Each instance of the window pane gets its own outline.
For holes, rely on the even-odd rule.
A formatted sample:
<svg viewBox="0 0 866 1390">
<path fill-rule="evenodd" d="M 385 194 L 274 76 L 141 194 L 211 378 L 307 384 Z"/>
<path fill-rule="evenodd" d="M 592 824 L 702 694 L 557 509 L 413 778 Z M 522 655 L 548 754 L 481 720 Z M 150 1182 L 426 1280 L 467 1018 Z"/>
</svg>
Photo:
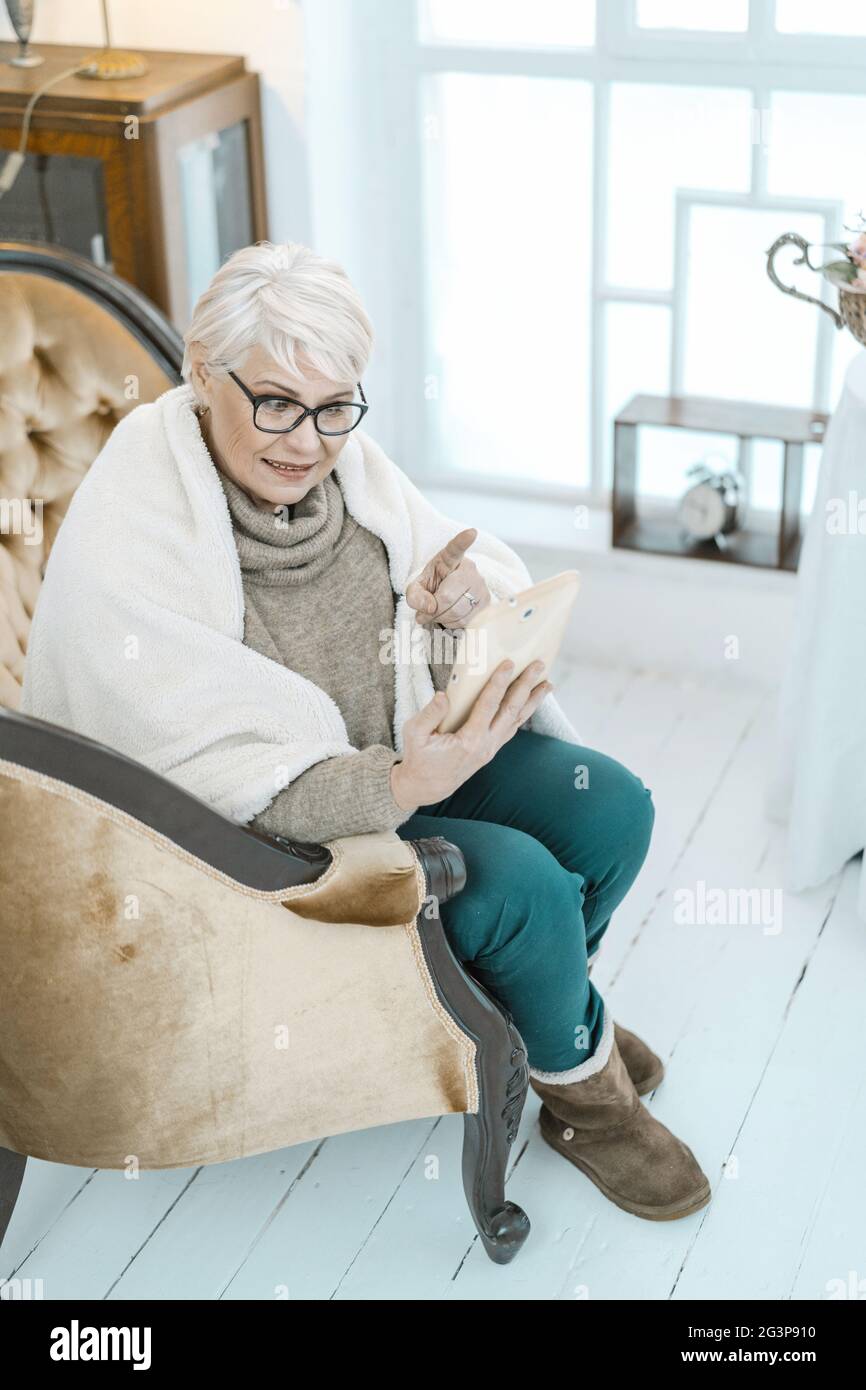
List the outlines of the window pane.
<svg viewBox="0 0 866 1390">
<path fill-rule="evenodd" d="M 748 192 L 751 180 L 752 103 L 749 92 L 733 89 L 616 83 L 612 85 L 609 170 L 609 211 L 607 235 L 608 282 L 622 286 L 669 289 L 673 286 L 674 264 L 675 192 L 678 187 Z"/>
<path fill-rule="evenodd" d="M 866 36 L 866 14 L 861 0 L 823 0 L 817 5 L 814 0 L 777 0 L 776 25 L 779 32 L 797 34 L 815 34 L 857 36 Z"/>
<path fill-rule="evenodd" d="M 613 420 L 635 394 L 669 395 L 670 389 L 671 311 L 666 307 L 612 302 L 607 307 L 606 337 L 606 414 L 604 425 L 604 481 L 612 478 Z"/>
<path fill-rule="evenodd" d="M 696 206 L 692 211 L 689 243 L 683 393 L 807 407 L 813 403 L 818 311 L 780 292 L 766 274 L 766 249 L 786 230 L 795 230 L 812 242 L 822 240 L 823 220 L 814 214 L 755 209 Z M 793 271 L 789 283 L 802 284 Z"/>
<path fill-rule="evenodd" d="M 636 19 L 639 28 L 667 28 L 721 32 L 745 32 L 749 25 L 749 0 L 700 0 L 699 5 L 693 0 L 637 0 Z"/>
<path fill-rule="evenodd" d="M 481 43 L 493 46 L 548 47 L 552 46 L 583 47 L 595 44 L 596 0 L 535 0 L 529 5 L 521 0 L 422 0 L 420 14 L 422 38 L 455 43 Z"/>
<path fill-rule="evenodd" d="M 428 363 L 426 384 L 433 460 L 442 468 L 583 486 L 589 479 L 592 155 L 592 94 L 590 84 L 545 79 L 448 73 L 432 76 L 424 87 L 425 239 Z"/>
<path fill-rule="evenodd" d="M 218 132 L 213 131 L 179 148 L 177 152 L 182 189 L 182 208 L 184 225 L 189 318 L 196 302 L 223 261 L 236 250 L 249 244 L 253 237 L 251 200 L 249 182 L 247 122 L 241 121 Z"/>
<path fill-rule="evenodd" d="M 844 242 L 853 238 L 859 210 L 866 212 L 866 197 L 862 173 L 862 131 L 866 125 L 866 96 L 851 94 L 823 94 L 785 91 L 772 94 L 768 150 L 768 191 L 775 195 L 816 197 L 840 202 L 842 210 L 831 240 Z M 829 406 L 835 409 L 849 363 L 862 348 L 849 332 L 832 332 L 832 372 Z M 827 247 L 815 247 L 809 255 L 814 265 L 836 258 L 838 254 Z M 807 283 L 797 286 L 820 298 L 823 278 L 811 273 Z M 790 261 L 780 255 L 776 268 L 785 268 L 785 282 Z M 820 314 L 821 310 L 803 308 L 806 313 Z M 835 291 L 828 299 L 836 307 Z"/>
</svg>

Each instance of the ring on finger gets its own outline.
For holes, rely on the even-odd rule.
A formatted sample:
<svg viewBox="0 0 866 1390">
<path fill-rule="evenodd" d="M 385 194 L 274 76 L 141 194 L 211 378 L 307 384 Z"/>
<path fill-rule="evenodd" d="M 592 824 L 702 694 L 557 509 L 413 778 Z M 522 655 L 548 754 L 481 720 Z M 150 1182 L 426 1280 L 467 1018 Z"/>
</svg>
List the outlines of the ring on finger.
<svg viewBox="0 0 866 1390">
<path fill-rule="evenodd" d="M 444 613 L 449 612 L 465 599 L 468 599 L 468 608 L 462 613 L 454 616 L 464 617 L 473 611 L 480 601 L 472 594 L 471 590 L 467 589 L 450 605 L 438 615 L 440 620 Z"/>
</svg>

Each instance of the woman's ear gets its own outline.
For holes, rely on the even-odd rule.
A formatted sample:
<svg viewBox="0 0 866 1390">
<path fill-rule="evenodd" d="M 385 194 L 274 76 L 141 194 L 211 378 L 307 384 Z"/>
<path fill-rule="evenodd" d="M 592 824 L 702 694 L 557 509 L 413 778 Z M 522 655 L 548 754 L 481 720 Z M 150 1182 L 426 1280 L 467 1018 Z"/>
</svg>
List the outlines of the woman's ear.
<svg viewBox="0 0 866 1390">
<path fill-rule="evenodd" d="M 190 381 L 199 404 L 202 408 L 206 408 L 208 403 L 208 390 L 210 375 L 200 343 L 194 341 L 190 346 Z"/>
</svg>

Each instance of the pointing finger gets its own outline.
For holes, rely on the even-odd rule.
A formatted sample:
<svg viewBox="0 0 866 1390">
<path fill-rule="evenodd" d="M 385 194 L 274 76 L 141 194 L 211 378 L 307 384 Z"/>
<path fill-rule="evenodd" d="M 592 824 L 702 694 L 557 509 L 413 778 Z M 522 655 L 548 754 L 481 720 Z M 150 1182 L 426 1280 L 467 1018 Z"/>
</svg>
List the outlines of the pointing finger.
<svg viewBox="0 0 866 1390">
<path fill-rule="evenodd" d="M 451 539 L 448 543 L 439 553 L 437 560 L 449 571 L 457 566 L 462 560 L 465 552 L 473 544 L 477 537 L 477 528 L 466 528 Z"/>
</svg>

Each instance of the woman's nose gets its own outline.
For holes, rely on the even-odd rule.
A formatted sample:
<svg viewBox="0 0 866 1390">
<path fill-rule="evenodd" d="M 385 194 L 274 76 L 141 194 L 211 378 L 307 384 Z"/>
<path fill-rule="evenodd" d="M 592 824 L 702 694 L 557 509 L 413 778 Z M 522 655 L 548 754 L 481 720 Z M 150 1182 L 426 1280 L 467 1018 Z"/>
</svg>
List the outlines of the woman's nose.
<svg viewBox="0 0 866 1390">
<path fill-rule="evenodd" d="M 287 437 L 291 442 L 295 449 L 310 453 L 318 453 L 321 444 L 321 440 L 312 417 L 308 416 L 302 423 L 289 433 Z"/>
</svg>

